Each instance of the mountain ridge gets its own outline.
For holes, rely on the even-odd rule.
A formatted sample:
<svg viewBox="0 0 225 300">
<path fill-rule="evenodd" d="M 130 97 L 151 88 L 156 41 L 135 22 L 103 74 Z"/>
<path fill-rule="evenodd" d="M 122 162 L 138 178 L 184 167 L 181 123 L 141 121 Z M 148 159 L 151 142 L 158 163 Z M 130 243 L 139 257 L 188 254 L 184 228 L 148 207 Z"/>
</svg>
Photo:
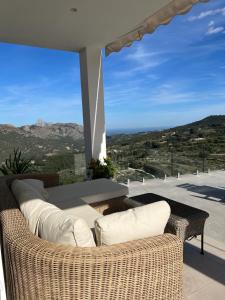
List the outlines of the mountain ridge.
<svg viewBox="0 0 225 300">
<path fill-rule="evenodd" d="M 225 125 L 225 115 L 211 115 L 197 121 L 192 122 L 184 125 L 173 127 L 174 128 L 191 127 L 202 126 L 206 126 L 210 127 L 219 126 Z"/>
<path fill-rule="evenodd" d="M 82 126 L 77 124 L 78 123 L 45 123 L 45 125 L 41 125 L 41 126 L 37 124 L 25 125 L 17 127 L 13 125 L 9 124 L 0 124 L 0 132 L 8 133 L 13 132 L 17 133 L 21 135 L 37 137 L 42 139 L 49 138 L 71 137 L 74 141 L 78 140 L 83 138 L 83 128 Z"/>
<path fill-rule="evenodd" d="M 0 124 L 0 132 L 4 130 L 18 131 L 18 133 L 23 134 L 27 134 L 29 133 L 34 136 L 41 138 L 45 138 L 49 137 L 54 138 L 54 137 L 58 138 L 62 136 L 65 137 L 65 136 L 73 138 L 75 140 L 83 138 L 83 126 L 76 123 L 69 122 L 67 123 L 60 122 L 52 123 L 48 123 L 43 121 L 39 121 L 35 124 L 25 125 L 20 126 L 16 126 L 12 124 Z M 163 129 L 158 129 L 153 127 L 152 130 L 148 130 L 144 131 L 140 130 L 140 132 L 130 133 L 118 133 L 121 134 L 129 134 L 127 135 L 137 134 L 145 132 L 160 131 L 166 131 L 180 128 L 189 127 L 194 127 L 203 125 L 204 126 L 210 126 L 225 125 L 225 115 L 211 115 L 202 119 L 190 123 Z M 113 133 L 109 135 L 114 135 Z"/>
<path fill-rule="evenodd" d="M 70 154 L 75 153 L 83 149 L 83 127 L 75 123 L 56 123 L 52 124 L 45 123 L 41 124 L 24 125 L 19 127 L 14 126 L 10 124 L 0 124 L 0 163 L 4 161 L 13 150 L 15 148 L 19 148 L 22 152 L 26 156 L 33 159 L 33 157 L 40 159 L 45 159 L 45 157 L 53 156 L 54 155 L 67 153 Z"/>
<path fill-rule="evenodd" d="M 47 123 L 43 121 L 39 121 L 38 123 L 30 125 L 24 125 L 19 127 L 9 124 L 0 124 L 0 139 L 1 143 L 0 148 L 0 162 L 4 160 L 13 149 L 19 147 L 23 153 L 30 157 L 37 156 L 40 158 L 67 153 L 75 153 L 78 151 L 84 151 L 83 127 L 75 123 Z M 147 139 L 155 135 L 157 136 L 165 133 L 174 132 L 188 132 L 193 129 L 208 128 L 215 129 L 219 126 L 225 126 L 225 115 L 212 115 L 198 121 L 164 130 L 158 131 L 149 131 L 136 133 L 108 135 L 108 146 L 121 138 L 133 140 L 133 144 L 138 137 Z"/>
</svg>

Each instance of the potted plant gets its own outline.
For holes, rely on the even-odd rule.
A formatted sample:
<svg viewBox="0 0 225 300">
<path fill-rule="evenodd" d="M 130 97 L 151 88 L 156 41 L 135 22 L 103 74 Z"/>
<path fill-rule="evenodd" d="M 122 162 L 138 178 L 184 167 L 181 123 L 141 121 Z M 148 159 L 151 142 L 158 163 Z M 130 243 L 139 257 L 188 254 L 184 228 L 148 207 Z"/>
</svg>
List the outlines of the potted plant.
<svg viewBox="0 0 225 300">
<path fill-rule="evenodd" d="M 107 178 L 109 179 L 114 177 L 116 173 L 116 168 L 110 158 L 105 158 L 103 162 L 98 159 L 97 160 L 93 159 L 91 161 L 89 166 L 89 170 L 91 174 L 91 178 L 94 179 L 103 178 Z"/>
<path fill-rule="evenodd" d="M 0 172 L 4 175 L 17 174 L 21 174 L 26 173 L 30 171 L 32 167 L 32 163 L 30 159 L 26 159 L 22 157 L 22 153 L 18 148 L 13 150 L 13 155 L 10 154 L 9 157 L 5 161 L 0 167 Z"/>
</svg>

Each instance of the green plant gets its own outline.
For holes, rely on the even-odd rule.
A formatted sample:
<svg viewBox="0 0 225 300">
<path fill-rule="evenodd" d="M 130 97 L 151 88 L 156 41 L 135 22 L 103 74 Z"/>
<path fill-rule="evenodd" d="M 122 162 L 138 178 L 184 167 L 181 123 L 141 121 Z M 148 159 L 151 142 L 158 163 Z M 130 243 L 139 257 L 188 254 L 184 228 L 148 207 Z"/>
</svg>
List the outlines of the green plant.
<svg viewBox="0 0 225 300">
<path fill-rule="evenodd" d="M 90 170 L 92 174 L 91 175 L 92 179 L 105 178 L 112 178 L 115 176 L 116 172 L 116 168 L 110 158 L 106 158 L 105 157 L 104 162 L 101 162 L 98 158 L 97 160 L 93 159 L 91 161 L 89 166 L 89 170 Z"/>
<path fill-rule="evenodd" d="M 26 159 L 22 157 L 22 153 L 18 148 L 13 150 L 13 156 L 11 153 L 9 156 L 5 161 L 0 167 L 0 171 L 1 171 L 3 175 L 17 174 L 21 174 L 26 173 L 29 171 L 30 171 L 32 164 L 31 165 L 31 160 Z"/>
</svg>

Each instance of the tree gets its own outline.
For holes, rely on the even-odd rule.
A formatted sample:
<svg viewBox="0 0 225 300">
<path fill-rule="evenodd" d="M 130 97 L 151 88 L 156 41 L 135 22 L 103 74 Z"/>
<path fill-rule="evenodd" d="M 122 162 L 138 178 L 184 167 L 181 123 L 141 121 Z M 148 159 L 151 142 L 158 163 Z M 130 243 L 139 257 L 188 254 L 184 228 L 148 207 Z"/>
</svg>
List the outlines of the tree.
<svg viewBox="0 0 225 300">
<path fill-rule="evenodd" d="M 152 147 L 153 149 L 157 149 L 160 148 L 160 144 L 157 142 L 153 141 L 152 143 Z"/>
</svg>

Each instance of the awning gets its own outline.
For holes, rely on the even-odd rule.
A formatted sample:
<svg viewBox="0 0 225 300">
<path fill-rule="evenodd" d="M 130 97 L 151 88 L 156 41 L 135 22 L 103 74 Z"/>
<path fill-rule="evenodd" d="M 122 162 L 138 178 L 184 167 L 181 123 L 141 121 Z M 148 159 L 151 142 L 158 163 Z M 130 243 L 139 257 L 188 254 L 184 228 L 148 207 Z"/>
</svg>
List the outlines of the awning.
<svg viewBox="0 0 225 300">
<path fill-rule="evenodd" d="M 177 15 L 185 14 L 191 9 L 194 4 L 201 2 L 208 2 L 208 0 L 174 0 L 170 2 L 170 3 L 163 7 L 151 16 L 146 19 L 133 30 L 130 32 L 122 36 L 113 42 L 109 44 L 105 47 L 105 52 L 107 57 L 111 53 L 120 51 L 124 47 L 128 47 L 135 41 L 141 40 L 146 33 L 153 33 L 158 26 L 167 24 Z"/>
</svg>

